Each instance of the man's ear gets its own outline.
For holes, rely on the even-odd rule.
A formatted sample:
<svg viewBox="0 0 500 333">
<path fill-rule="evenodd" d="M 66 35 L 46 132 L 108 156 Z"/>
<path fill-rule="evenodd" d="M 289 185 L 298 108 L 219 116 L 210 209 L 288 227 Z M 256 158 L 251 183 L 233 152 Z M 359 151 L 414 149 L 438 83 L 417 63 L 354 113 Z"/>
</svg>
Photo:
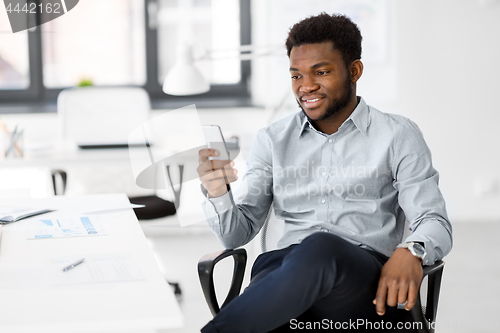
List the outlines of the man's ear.
<svg viewBox="0 0 500 333">
<path fill-rule="evenodd" d="M 363 63 L 358 59 L 353 61 L 350 66 L 350 76 L 351 82 L 356 83 L 362 75 L 364 66 L 363 67 Z"/>
</svg>

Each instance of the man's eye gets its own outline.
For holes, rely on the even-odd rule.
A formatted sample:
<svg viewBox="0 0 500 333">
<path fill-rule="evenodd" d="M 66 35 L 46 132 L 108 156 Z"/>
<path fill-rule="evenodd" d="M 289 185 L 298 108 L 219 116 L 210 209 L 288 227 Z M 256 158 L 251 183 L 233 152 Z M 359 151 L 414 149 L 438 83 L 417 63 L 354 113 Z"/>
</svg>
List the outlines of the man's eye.
<svg viewBox="0 0 500 333">
<path fill-rule="evenodd" d="M 320 71 L 316 73 L 319 75 L 324 75 L 328 73 L 328 71 Z"/>
<path fill-rule="evenodd" d="M 300 77 L 298 75 L 294 75 L 292 76 L 291 77 L 292 80 L 296 80 Z"/>
</svg>

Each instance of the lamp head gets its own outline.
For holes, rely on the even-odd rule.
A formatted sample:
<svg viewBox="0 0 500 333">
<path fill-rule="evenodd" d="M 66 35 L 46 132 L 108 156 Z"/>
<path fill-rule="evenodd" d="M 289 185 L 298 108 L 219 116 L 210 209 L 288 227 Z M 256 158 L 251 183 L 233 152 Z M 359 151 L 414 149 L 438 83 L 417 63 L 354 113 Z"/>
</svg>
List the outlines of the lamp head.
<svg viewBox="0 0 500 333">
<path fill-rule="evenodd" d="M 194 65 L 193 53 L 191 45 L 185 43 L 178 45 L 177 52 L 177 60 L 174 66 L 168 73 L 163 84 L 163 92 L 170 95 L 181 96 L 193 95 L 205 93 L 210 90 L 210 85 L 206 80 L 198 69 Z"/>
</svg>

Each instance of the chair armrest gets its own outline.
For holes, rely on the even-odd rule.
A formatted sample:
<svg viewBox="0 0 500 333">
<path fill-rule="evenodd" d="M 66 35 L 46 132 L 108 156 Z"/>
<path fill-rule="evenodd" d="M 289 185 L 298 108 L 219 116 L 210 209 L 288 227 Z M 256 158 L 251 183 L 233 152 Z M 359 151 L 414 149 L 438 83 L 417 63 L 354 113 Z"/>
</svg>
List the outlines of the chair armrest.
<svg viewBox="0 0 500 333">
<path fill-rule="evenodd" d="M 442 275 L 442 271 L 444 267 L 444 262 L 440 260 L 438 261 L 436 261 L 433 265 L 425 266 L 423 268 L 423 276 L 431 275 L 439 272 L 440 271 Z"/>
<path fill-rule="evenodd" d="M 444 267 L 444 261 L 438 261 L 434 264 L 429 266 L 424 266 L 423 271 L 423 277 L 427 276 L 428 281 L 425 309 L 425 314 L 421 302 L 420 291 L 415 306 L 412 308 L 411 313 L 414 322 L 418 322 L 422 323 L 422 327 L 417 329 L 418 333 L 434 333 L 435 329 L 435 322 L 437 311 L 441 280 Z"/>
<path fill-rule="evenodd" d="M 204 256 L 198 261 L 198 273 L 204 296 L 212 314 L 214 316 L 225 306 L 232 300 L 238 296 L 240 292 L 243 280 L 247 258 L 247 253 L 245 249 L 241 248 L 239 249 L 218 251 Z M 221 307 L 219 307 L 216 296 L 215 291 L 213 275 L 214 269 L 216 264 L 223 259 L 230 256 L 232 256 L 234 260 L 234 270 L 230 289 L 227 296 Z"/>
<path fill-rule="evenodd" d="M 54 195 L 64 195 L 65 193 L 67 181 L 67 174 L 66 172 L 62 170 L 54 169 L 55 170 L 51 170 L 52 183 L 53 185 Z M 60 177 L 61 183 L 61 193 L 59 193 L 58 188 L 59 190 L 58 183 L 58 177 Z"/>
</svg>

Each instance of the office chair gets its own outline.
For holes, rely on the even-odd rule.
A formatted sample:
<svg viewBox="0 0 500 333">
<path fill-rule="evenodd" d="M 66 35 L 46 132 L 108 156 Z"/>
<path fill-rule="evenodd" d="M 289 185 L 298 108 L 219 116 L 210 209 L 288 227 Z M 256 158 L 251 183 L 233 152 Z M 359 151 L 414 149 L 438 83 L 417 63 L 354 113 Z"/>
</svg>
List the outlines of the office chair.
<svg viewBox="0 0 500 333">
<path fill-rule="evenodd" d="M 0 199 L 15 198 L 38 197 L 38 198 L 57 195 L 64 195 L 66 187 L 66 181 L 67 177 L 66 173 L 62 170 L 51 169 L 46 167 L 17 167 L 15 168 L 0 168 Z"/>
<path fill-rule="evenodd" d="M 51 169 L 51 176 L 54 194 L 55 195 L 64 195 L 66 191 L 67 181 L 67 174 L 64 170 L 56 169 Z"/>
<path fill-rule="evenodd" d="M 149 120 L 151 107 L 149 96 L 145 90 L 139 87 L 85 87 L 81 88 L 72 88 L 63 90 L 58 96 L 57 103 L 57 110 L 59 122 L 59 134 L 61 139 L 66 142 L 74 143 L 83 148 L 91 148 L 122 147 L 127 148 L 129 135 L 138 125 Z"/>
<path fill-rule="evenodd" d="M 247 260 L 247 251 L 243 248 L 236 249 L 228 249 L 205 255 L 198 261 L 198 272 L 205 299 L 212 314 L 214 316 L 225 306 L 232 300 L 238 296 L 240 292 L 244 276 L 245 268 Z M 444 261 L 438 261 L 433 265 L 423 267 L 423 278 L 419 292 L 419 296 L 415 305 L 410 312 L 412 320 L 416 323 L 421 323 L 421 327 L 416 330 L 419 333 L 434 333 L 441 280 L 444 265 Z M 216 264 L 227 257 L 233 257 L 234 261 L 234 267 L 231 285 L 225 300 L 220 307 L 217 300 L 214 283 L 214 270 Z M 283 233 L 284 222 L 275 218 L 272 205 L 271 206 L 260 234 L 260 242 L 262 253 L 276 248 L 276 244 Z M 397 311 L 403 311 L 405 315 L 404 304 L 400 304 Z"/>
</svg>

